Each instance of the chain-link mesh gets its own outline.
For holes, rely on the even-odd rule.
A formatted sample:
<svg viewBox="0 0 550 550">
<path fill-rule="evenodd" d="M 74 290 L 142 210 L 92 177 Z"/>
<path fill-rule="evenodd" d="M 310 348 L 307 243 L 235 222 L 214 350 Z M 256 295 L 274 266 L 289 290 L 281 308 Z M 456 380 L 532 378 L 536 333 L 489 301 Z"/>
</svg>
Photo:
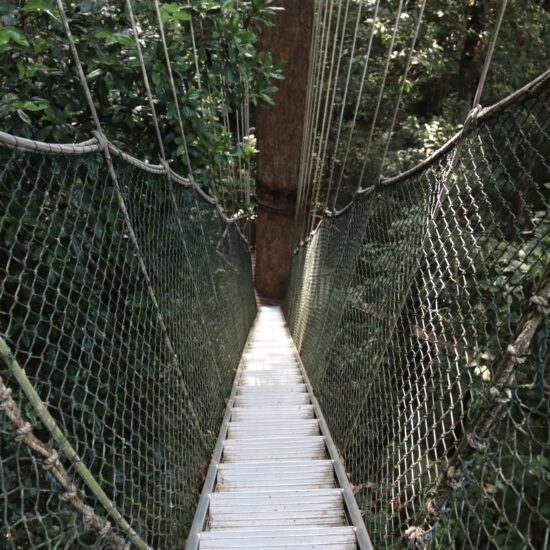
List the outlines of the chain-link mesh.
<svg viewBox="0 0 550 550">
<path fill-rule="evenodd" d="M 550 478 L 548 410 L 548 327 L 544 320 L 550 298 L 549 144 L 550 88 L 547 82 L 477 122 L 454 147 L 434 160 L 431 165 L 394 184 L 376 186 L 340 215 L 325 217 L 311 239 L 295 253 L 285 308 L 291 330 L 334 438 L 341 451 L 375 547 L 516 548 L 545 549 L 550 542 Z"/>
<path fill-rule="evenodd" d="M 194 188 L 176 184 L 165 175 L 148 173 L 116 157 L 113 161 L 116 185 L 103 153 L 75 156 L 58 156 L 0 148 L 0 329 L 3 359 L 0 364 L 0 548 L 50 548 L 111 547 L 129 542 L 129 534 L 108 513 L 76 469 L 83 464 L 140 539 L 155 548 L 182 548 L 219 428 L 225 403 L 255 309 L 249 252 L 236 224 L 223 221 L 216 207 L 202 198 Z M 19 365 L 77 455 L 68 458 L 39 416 L 39 404 L 29 401 L 15 375 Z"/>
</svg>

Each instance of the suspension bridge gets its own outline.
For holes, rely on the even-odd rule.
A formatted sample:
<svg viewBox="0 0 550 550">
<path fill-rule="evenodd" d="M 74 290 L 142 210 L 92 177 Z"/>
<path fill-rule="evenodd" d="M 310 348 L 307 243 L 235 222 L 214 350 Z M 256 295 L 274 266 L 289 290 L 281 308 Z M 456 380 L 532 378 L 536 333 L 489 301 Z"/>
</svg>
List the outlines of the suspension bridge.
<svg viewBox="0 0 550 550">
<path fill-rule="evenodd" d="M 72 6 L 57 0 L 55 12 L 89 112 L 91 135 L 79 143 L 49 143 L 0 131 L 0 548 L 368 549 L 373 548 L 549 548 L 550 542 L 548 432 L 548 311 L 550 296 L 549 137 L 550 71 L 544 72 L 488 107 L 480 105 L 507 5 L 499 3 L 475 92 L 460 130 L 421 161 L 391 176 L 384 172 L 400 122 L 399 115 L 427 3 L 314 1 L 295 202 L 265 187 L 258 195 L 258 209 L 292 220 L 293 230 L 284 236 L 295 245 L 284 300 L 270 300 L 254 291 L 261 234 L 258 228 L 255 258 L 252 217 L 230 206 L 249 205 L 253 164 L 233 166 L 206 190 L 195 181 L 186 124 L 163 3 L 152 3 L 167 88 L 173 101 L 183 172 L 170 158 L 137 3 L 126 0 L 124 16 L 133 60 L 142 82 L 159 160 L 138 159 L 108 137 L 91 87 Z M 223 108 L 219 117 L 236 148 L 253 143 L 247 85 L 244 101 L 233 111 Z M 379 128 L 400 26 L 413 15 L 403 65 L 383 131 Z M 381 13 L 387 8 L 393 22 L 375 91 L 368 87 L 372 45 Z M 376 100 L 365 134 L 356 136 L 366 91 Z M 201 83 L 196 20 L 182 16 L 192 34 L 197 84 Z M 238 184 L 227 194 L 220 183 L 227 176 Z M 359 61 L 359 87 L 350 83 Z M 210 106 L 200 105 L 205 117 L 213 117 Z"/>
</svg>

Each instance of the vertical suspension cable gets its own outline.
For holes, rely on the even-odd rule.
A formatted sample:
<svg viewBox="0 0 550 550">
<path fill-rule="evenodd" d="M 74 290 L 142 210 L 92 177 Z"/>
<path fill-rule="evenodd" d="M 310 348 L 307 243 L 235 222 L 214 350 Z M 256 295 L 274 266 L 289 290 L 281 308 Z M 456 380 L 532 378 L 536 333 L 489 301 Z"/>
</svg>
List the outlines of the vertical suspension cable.
<svg viewBox="0 0 550 550">
<path fill-rule="evenodd" d="M 126 0 L 126 7 L 134 38 L 139 63 L 141 68 L 142 78 L 146 91 L 147 98 L 150 106 L 161 158 L 166 161 L 165 151 L 159 123 L 156 112 L 154 101 L 144 60 L 137 28 L 136 24 L 131 0 Z"/>
<path fill-rule="evenodd" d="M 494 52 L 498 36 L 502 23 L 507 4 L 507 0 L 500 0 L 495 24 L 486 56 L 474 98 L 472 107 L 473 109 L 477 108 L 480 103 L 485 83 L 487 76 Z"/>
<path fill-rule="evenodd" d="M 178 97 L 175 83 L 166 39 L 158 0 L 154 0 L 154 4 L 164 53 L 169 82 L 173 97 L 175 111 L 177 116 L 178 124 L 188 170 L 189 179 L 194 180 L 191 163 L 189 155 L 187 142 L 185 134 L 183 122 L 180 110 Z"/>
<path fill-rule="evenodd" d="M 339 5 L 333 45 L 331 65 L 331 72 L 327 87 L 327 101 L 325 105 L 325 113 L 323 119 L 323 126 L 321 132 L 321 143 L 323 140 L 323 130 L 325 134 L 324 142 L 321 146 L 316 176 L 319 182 L 315 199 L 313 204 L 318 204 L 321 187 L 321 182 L 324 178 L 326 156 L 331 128 L 331 124 L 338 87 L 338 80 L 342 58 L 345 33 L 347 24 L 350 0 L 347 0 L 343 20 L 340 40 L 338 45 L 338 40 L 340 25 L 341 2 Z M 330 180 L 329 180 L 324 201 L 322 211 L 326 208 L 329 192 L 330 194 Z M 338 56 L 335 69 L 333 70 L 337 44 L 338 46 Z M 327 103 L 331 103 L 327 118 Z M 328 95 L 332 84 L 332 93 L 331 97 Z M 313 229 L 313 219 L 311 222 L 311 229 Z M 331 77 L 334 71 L 334 78 Z"/>
<path fill-rule="evenodd" d="M 330 193 L 332 186 L 335 165 L 343 122 L 344 115 L 351 76 L 357 40 L 359 24 L 361 19 L 363 2 L 358 4 L 355 26 L 352 39 L 352 44 L 350 54 L 350 60 L 348 66 L 341 105 L 340 114 L 337 125 L 337 130 L 331 165 L 329 175 L 328 177 L 327 206 L 330 199 Z M 343 43 L 340 48 L 343 49 Z M 332 208 L 334 211 L 334 206 Z"/>
<path fill-rule="evenodd" d="M 316 148 L 316 143 L 318 142 L 317 129 L 317 124 L 319 119 L 323 93 L 322 87 L 324 79 L 330 34 L 330 24 L 334 0 L 328 0 L 324 2 L 324 13 L 321 26 L 320 45 L 318 49 L 318 58 L 316 64 L 316 68 L 318 77 L 313 81 L 316 87 L 313 99 L 313 116 L 309 149 L 306 159 L 307 162 L 305 176 L 307 184 L 305 189 L 304 204 L 305 214 L 303 231 L 307 234 L 310 220 L 313 213 L 314 207 L 313 200 L 315 192 L 315 182 L 312 177 L 312 171 L 315 164 Z"/>
<path fill-rule="evenodd" d="M 314 153 L 315 157 L 313 165 L 313 174 L 312 179 L 313 191 L 310 204 L 311 208 L 309 218 L 308 231 L 311 232 L 314 226 L 314 220 L 316 215 L 322 179 L 322 154 L 325 131 L 327 119 L 328 107 L 331 95 L 331 87 L 338 28 L 341 12 L 342 3 L 338 1 L 338 6 L 332 50 L 330 64 L 327 71 L 328 75 L 326 85 L 323 76 L 320 84 L 321 95 L 325 91 L 324 105 L 322 109 L 321 122 L 318 139 L 318 149 Z M 329 17 L 326 42 L 325 55 L 323 62 L 323 75 L 325 71 L 327 64 L 332 27 L 332 21 L 334 5 L 331 2 Z M 320 95 L 319 105 L 324 104 Z"/>
<path fill-rule="evenodd" d="M 378 15 L 380 0 L 376 0 L 373 12 L 373 16 L 370 35 L 365 60 L 355 107 L 349 134 L 344 151 L 344 157 L 341 168 L 337 186 L 335 192 L 333 204 L 332 206 L 333 210 L 336 208 L 338 196 L 340 192 L 343 179 L 356 123 L 359 112 L 365 83 L 368 72 L 370 57 Z M 341 120 L 343 117 L 344 105 L 342 109 Z M 358 26 L 356 26 L 355 32 L 358 33 Z M 350 61 L 350 72 L 352 61 Z"/>
<path fill-rule="evenodd" d="M 317 66 L 317 60 L 319 48 L 320 22 L 321 18 L 320 14 L 323 7 L 320 3 L 315 3 L 314 23 L 309 55 L 309 60 L 308 83 L 306 95 L 306 107 L 301 154 L 301 158 L 299 175 L 297 203 L 295 217 L 296 220 L 295 229 L 297 240 L 301 240 L 303 237 L 306 212 L 305 203 L 305 199 L 309 183 L 306 176 L 308 168 L 312 136 L 312 125 L 314 105 L 314 91 L 316 83 L 315 77 Z"/>
<path fill-rule="evenodd" d="M 392 35 L 388 49 L 388 53 L 381 84 L 380 87 L 377 102 L 372 120 L 366 147 L 365 154 L 358 182 L 357 181 L 356 192 L 360 190 L 362 185 L 362 182 L 366 168 L 368 157 L 381 104 L 384 92 L 386 81 L 389 71 L 389 67 L 401 16 L 403 5 L 403 0 L 399 0 L 399 4 Z"/>
<path fill-rule="evenodd" d="M 413 38 L 409 51 L 403 75 L 401 84 L 395 106 L 393 115 L 388 132 L 388 136 L 384 148 L 380 163 L 380 167 L 377 176 L 378 180 L 381 176 L 383 171 L 384 164 L 392 137 L 404 90 L 406 81 L 411 64 L 413 54 L 419 34 L 420 29 L 423 19 L 424 12 L 426 4 L 426 0 L 423 0 L 421 5 Z"/>
<path fill-rule="evenodd" d="M 306 94 L 306 102 L 300 164 L 298 184 L 297 201 L 295 213 L 295 240 L 300 241 L 303 237 L 303 226 L 305 213 L 304 208 L 304 199 L 306 191 L 306 170 L 309 159 L 309 155 L 312 127 L 313 92 L 315 84 L 314 77 L 319 43 L 318 39 L 320 22 L 320 11 L 319 4 L 315 3 L 314 21 L 309 53 L 308 82 Z"/>
<path fill-rule="evenodd" d="M 164 334 L 166 346 L 174 361 L 176 357 L 175 349 L 169 336 L 165 321 L 156 296 L 148 270 L 145 264 L 137 238 L 130 220 L 128 211 L 113 164 L 106 138 L 103 132 L 81 62 L 64 7 L 64 0 L 56 0 L 63 26 L 82 88 L 86 96 L 92 118 L 96 127 L 96 133 L 105 156 L 109 174 L 113 182 L 116 195 L 125 220 L 125 224 L 131 241 L 137 253 L 137 261 L 144 278 L 146 288 L 155 310 L 157 319 Z M 208 446 L 204 438 L 198 419 L 191 406 L 191 415 L 203 446 L 208 450 Z M 184 386 L 184 391 L 187 397 L 187 390 Z"/>
</svg>

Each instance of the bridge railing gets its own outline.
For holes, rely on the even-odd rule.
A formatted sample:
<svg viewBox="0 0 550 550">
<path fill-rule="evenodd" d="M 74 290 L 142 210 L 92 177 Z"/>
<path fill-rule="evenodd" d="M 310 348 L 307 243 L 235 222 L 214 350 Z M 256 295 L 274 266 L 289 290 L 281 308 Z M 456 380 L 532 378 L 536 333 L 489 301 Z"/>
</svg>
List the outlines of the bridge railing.
<svg viewBox="0 0 550 550">
<path fill-rule="evenodd" d="M 255 313 L 250 254 L 235 219 L 227 219 L 213 202 L 194 185 L 164 167 L 144 164 L 97 138 L 80 145 L 47 145 L 2 134 L 0 148 L 0 434 L 0 544 L 1 548 L 104 547 L 144 547 L 168 548 L 183 544 L 222 418 L 222 413 L 244 342 Z"/>
<path fill-rule="evenodd" d="M 548 447 L 548 329 L 546 318 L 550 296 L 549 146 L 550 80 L 548 73 L 493 107 L 479 111 L 465 129 L 426 162 L 402 176 L 381 182 L 365 190 L 343 211 L 325 217 L 306 242 L 295 253 L 285 307 L 287 319 L 316 394 L 348 470 L 374 546 L 386 549 L 403 545 L 463 548 L 543 548 L 549 542 L 550 518 L 544 495 L 550 494 Z"/>
</svg>

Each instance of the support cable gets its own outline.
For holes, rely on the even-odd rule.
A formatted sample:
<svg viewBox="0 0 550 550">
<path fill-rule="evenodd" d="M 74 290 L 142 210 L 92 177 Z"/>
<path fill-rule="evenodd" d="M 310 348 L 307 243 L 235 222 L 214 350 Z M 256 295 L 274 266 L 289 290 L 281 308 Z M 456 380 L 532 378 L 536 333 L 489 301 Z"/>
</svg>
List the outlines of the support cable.
<svg viewBox="0 0 550 550">
<path fill-rule="evenodd" d="M 138 264 L 144 278 L 146 288 L 155 310 L 157 319 L 162 329 L 165 338 L 165 342 L 173 362 L 175 368 L 179 371 L 176 352 L 172 343 L 146 266 L 129 215 L 128 211 L 113 164 L 107 140 L 103 134 L 101 125 L 85 75 L 67 17 L 63 0 L 56 0 L 63 26 L 80 80 L 83 89 L 87 99 L 91 115 L 97 130 L 96 137 L 100 143 L 104 152 L 110 176 L 113 182 L 119 205 L 124 216 L 124 222 L 133 246 L 137 253 Z M 204 448 L 209 451 L 209 447 L 205 439 L 196 414 L 189 403 L 190 415 L 197 431 L 200 440 Z M 105 501 L 111 506 L 110 500 L 100 487 L 88 485 L 103 505 Z M 148 547 L 138 536 L 136 544 L 140 543 L 140 548 Z M 188 397 L 187 388 L 183 385 L 183 390 L 187 399 Z M 128 533 L 128 535 L 137 538 L 134 534 Z"/>
<path fill-rule="evenodd" d="M 377 102 L 371 124 L 361 171 L 356 188 L 356 192 L 361 188 L 367 163 L 369 153 L 380 108 L 384 92 L 386 81 L 389 71 L 389 67 L 401 16 L 403 5 L 403 0 L 399 0 L 399 4 L 392 35 L 388 49 L 388 53 L 381 84 L 379 90 Z"/>
<path fill-rule="evenodd" d="M 324 66 L 323 53 L 327 23 L 328 5 L 328 0 L 325 0 L 322 4 L 318 11 L 313 73 L 315 76 L 312 81 L 312 89 L 309 122 L 308 140 L 305 158 L 305 163 L 303 175 L 304 191 L 302 198 L 302 221 L 300 230 L 302 239 L 307 232 L 309 197 L 313 184 L 311 176 L 315 147 L 317 123 L 319 116 L 319 110 L 322 92 L 320 88 Z"/>
<path fill-rule="evenodd" d="M 418 17 L 414 35 L 409 51 L 404 72 L 402 78 L 402 80 L 395 106 L 393 115 L 388 132 L 388 136 L 384 148 L 380 163 L 380 167 L 377 176 L 378 180 L 382 173 L 385 161 L 393 134 L 394 129 L 401 103 L 406 81 L 411 64 L 414 51 L 423 19 L 424 12 L 426 4 L 426 0 L 423 0 Z"/>
<path fill-rule="evenodd" d="M 329 139 L 331 130 L 331 125 L 338 86 L 338 79 L 343 55 L 345 34 L 348 17 L 350 1 L 347 0 L 344 15 L 338 50 L 338 58 L 335 70 L 331 70 L 331 77 L 334 71 L 334 82 L 332 88 L 332 95 L 329 100 L 329 93 L 331 85 L 331 79 L 329 79 L 327 95 L 327 102 L 330 103 L 330 109 L 328 115 L 328 124 L 326 124 L 326 130 L 325 138 L 320 151 L 317 176 L 319 183 L 315 204 L 319 201 L 320 183 L 323 178 Z M 331 69 L 334 65 L 334 60 L 338 38 L 339 24 L 341 8 L 341 4 L 339 4 L 338 15 L 332 53 Z M 329 187 L 326 191 L 322 211 L 325 209 L 328 202 L 328 196 L 330 192 L 330 178 L 328 182 Z M 327 104 L 325 104 L 325 114 L 323 120 L 323 126 L 325 126 Z M 321 131 L 321 140 L 323 133 L 323 128 Z M 311 228 L 313 229 L 313 219 Z"/>
<path fill-rule="evenodd" d="M 177 223 L 181 233 L 182 241 L 189 267 L 195 293 L 199 297 L 198 288 L 194 277 L 191 273 L 193 268 L 189 262 L 189 254 L 185 240 L 185 236 L 178 205 L 172 184 L 172 180 L 164 152 L 163 142 L 156 114 L 156 110 L 147 72 L 144 62 L 139 41 L 139 37 L 131 4 L 131 0 L 126 0 L 127 9 L 135 39 L 140 64 L 142 73 L 142 77 L 147 93 L 148 99 L 152 113 L 162 158 L 162 163 L 167 169 L 167 179 L 171 198 L 174 208 L 177 213 L 176 217 Z M 208 268 L 213 294 L 219 306 L 219 301 L 208 255 Z M 202 225 L 199 223 L 204 243 L 206 244 L 206 239 Z M 201 321 L 206 329 L 206 322 L 201 311 Z"/>
<path fill-rule="evenodd" d="M 159 123 L 157 116 L 153 97 L 143 56 L 138 32 L 133 11 L 131 0 L 126 0 L 126 5 L 129 18 L 133 34 L 142 75 L 142 79 L 144 83 L 149 104 L 151 111 L 159 148 L 161 159 L 166 160 L 165 152 Z"/>
<path fill-rule="evenodd" d="M 169 82 L 173 97 L 174 105 L 181 137 L 190 180 L 194 180 L 193 175 L 184 128 L 183 121 L 180 110 L 176 87 L 173 75 L 171 63 L 163 24 L 158 0 L 154 0 L 154 4 L 164 53 Z"/>
<path fill-rule="evenodd" d="M 476 122 L 480 109 L 479 101 L 482 95 L 485 80 L 491 61 L 506 6 L 508 0 L 502 0 L 500 5 L 488 50 L 485 59 L 482 74 L 486 76 L 479 81 L 473 105 L 465 120 L 462 138 L 458 140 L 449 163 L 449 167 L 439 183 L 439 190 L 435 191 L 437 195 L 430 212 L 427 227 L 418 249 L 418 256 L 414 264 L 415 266 L 401 300 L 396 309 L 397 313 L 391 324 L 387 339 L 389 343 L 395 332 L 400 315 L 407 301 L 412 284 L 421 265 L 421 261 L 424 251 L 444 202 L 448 194 L 448 185 L 450 177 L 456 167 L 467 133 L 466 131 L 471 124 Z M 354 429 L 360 417 L 361 407 L 358 406 L 352 416 L 352 420 L 343 438 L 342 449 L 345 453 Z M 377 364 L 381 365 L 388 350 L 386 346 L 381 353 Z M 368 397 L 372 381 L 364 395 Z"/>
<path fill-rule="evenodd" d="M 309 53 L 308 82 L 306 94 L 306 101 L 302 144 L 301 149 L 301 159 L 299 173 L 296 208 L 295 213 L 295 241 L 302 240 L 305 211 L 304 213 L 304 199 L 306 191 L 306 170 L 310 149 L 313 100 L 314 78 L 318 48 L 319 18 L 320 8 L 315 9 L 313 28 Z"/>
<path fill-rule="evenodd" d="M 309 147 L 309 152 L 306 158 L 307 165 L 305 175 L 307 184 L 304 199 L 304 221 L 303 230 L 306 235 L 309 231 L 310 219 L 313 214 L 316 183 L 313 176 L 317 147 L 320 138 L 317 133 L 320 116 L 321 107 L 323 100 L 323 84 L 325 79 L 325 75 L 330 35 L 330 30 L 334 0 L 327 0 L 324 4 L 324 11 L 322 19 L 320 39 L 319 46 L 317 50 L 318 56 L 316 63 L 317 78 L 315 80 L 315 92 L 313 98 L 313 108 L 312 106 L 313 117 L 311 123 L 311 135 Z"/>
<path fill-rule="evenodd" d="M 359 3 L 357 10 L 357 14 L 350 53 L 350 58 L 346 78 L 339 117 L 337 125 L 337 131 L 330 170 L 327 197 L 327 208 L 330 198 L 330 192 L 332 187 L 335 165 L 341 133 L 349 88 L 355 53 L 357 42 L 358 31 L 362 13 L 362 8 L 363 4 Z M 336 200 L 336 195 L 335 197 L 334 203 Z"/>
<path fill-rule="evenodd" d="M 365 83 L 368 72 L 368 70 L 373 41 L 378 15 L 380 0 L 376 0 L 373 13 L 373 17 L 366 56 L 362 75 L 355 108 L 353 117 L 352 119 L 350 131 L 346 145 L 344 149 L 344 156 L 336 189 L 332 209 L 335 210 L 337 203 L 338 196 L 340 192 L 343 179 L 356 123 L 359 112 Z M 341 118 L 342 120 L 345 104 L 342 109 Z M 358 31 L 358 26 L 356 26 L 356 34 Z M 350 61 L 350 73 L 352 61 Z"/>
</svg>

